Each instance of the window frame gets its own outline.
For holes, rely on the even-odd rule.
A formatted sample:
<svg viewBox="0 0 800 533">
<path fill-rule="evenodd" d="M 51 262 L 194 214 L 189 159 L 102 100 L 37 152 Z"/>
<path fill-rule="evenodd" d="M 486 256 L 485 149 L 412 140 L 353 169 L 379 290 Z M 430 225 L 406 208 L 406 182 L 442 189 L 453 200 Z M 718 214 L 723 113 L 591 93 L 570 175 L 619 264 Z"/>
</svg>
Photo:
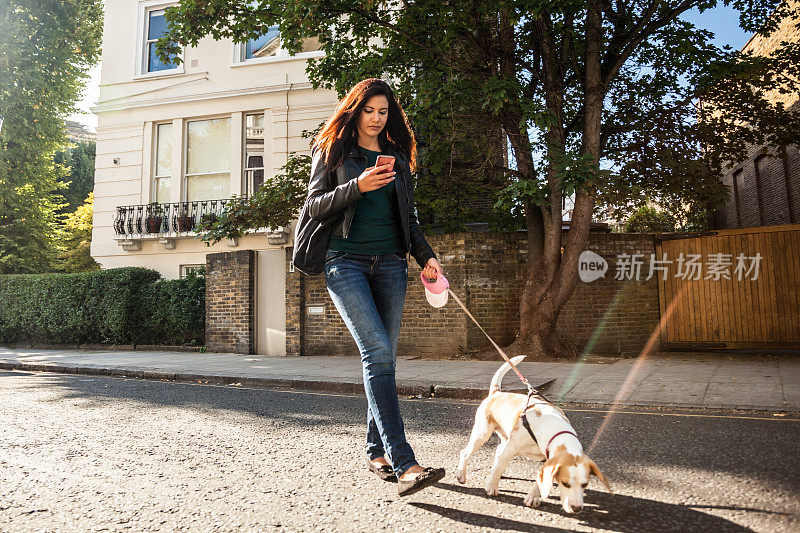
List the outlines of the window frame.
<svg viewBox="0 0 800 533">
<path fill-rule="evenodd" d="M 148 32 L 150 12 L 159 11 L 178 4 L 173 0 L 147 0 L 138 3 L 137 39 L 134 80 L 155 78 L 165 76 L 170 76 L 184 74 L 185 53 L 185 49 L 181 50 L 180 56 L 182 60 L 175 68 L 160 70 L 151 72 L 147 71 L 149 60 Z"/>
<path fill-rule="evenodd" d="M 151 202 L 157 202 L 158 190 L 158 179 L 167 179 L 172 180 L 173 175 L 172 162 L 172 157 L 174 152 L 173 139 L 174 139 L 173 130 L 174 126 L 172 121 L 166 121 L 162 122 L 157 122 L 153 124 L 154 131 L 153 140 L 152 174 L 152 181 Z M 170 171 L 168 175 L 160 176 L 158 174 L 159 140 L 160 138 L 160 127 L 170 125 L 169 131 L 170 139 Z M 170 192 L 174 183 L 170 180 Z"/>
<path fill-rule="evenodd" d="M 266 153 L 266 110 L 258 110 L 250 112 L 243 112 L 242 129 L 242 152 L 243 156 L 242 167 L 243 190 L 246 195 L 251 196 L 256 192 L 251 185 L 253 180 L 249 172 L 260 170 L 263 172 L 263 180 L 262 184 L 266 182 L 267 178 L 266 171 L 266 164 L 267 160 Z M 260 116 L 262 117 L 263 126 L 262 127 L 262 166 L 258 167 L 248 167 L 247 140 L 247 116 Z"/>
<path fill-rule="evenodd" d="M 188 276 L 190 270 L 198 271 L 202 268 L 206 266 L 205 264 L 180 264 L 179 267 L 179 279 L 186 279 Z"/>
<path fill-rule="evenodd" d="M 193 122 L 208 121 L 222 119 L 227 119 L 229 122 L 229 134 L 233 137 L 233 119 L 231 113 L 221 113 L 217 114 L 183 119 L 183 130 L 181 133 L 181 158 L 182 162 L 181 167 L 181 202 L 205 201 L 226 199 L 230 197 L 232 168 L 227 169 L 228 177 L 228 196 L 221 198 L 202 200 L 188 200 L 188 180 L 190 177 L 214 175 L 223 173 L 220 171 L 197 173 L 188 173 L 189 137 L 189 123 Z M 229 160 L 229 167 L 232 166 Z"/>
</svg>

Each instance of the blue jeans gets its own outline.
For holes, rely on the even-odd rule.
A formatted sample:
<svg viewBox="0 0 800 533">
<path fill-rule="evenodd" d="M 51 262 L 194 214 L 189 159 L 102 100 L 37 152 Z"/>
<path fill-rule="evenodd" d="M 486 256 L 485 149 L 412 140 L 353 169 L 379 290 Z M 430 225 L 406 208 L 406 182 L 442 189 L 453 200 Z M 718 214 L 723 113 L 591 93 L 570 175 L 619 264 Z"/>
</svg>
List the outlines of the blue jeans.
<svg viewBox="0 0 800 533">
<path fill-rule="evenodd" d="M 400 411 L 395 378 L 395 365 L 399 333 L 407 286 L 408 266 L 405 256 L 398 254 L 366 255 L 330 250 L 326 252 L 324 274 L 327 289 L 334 304 L 357 344 L 361 357 L 364 385 L 368 403 L 367 422 L 367 454 L 370 459 L 386 455 L 398 478 L 410 467 L 417 464 L 414 454 L 405 437 L 404 426 Z"/>
</svg>

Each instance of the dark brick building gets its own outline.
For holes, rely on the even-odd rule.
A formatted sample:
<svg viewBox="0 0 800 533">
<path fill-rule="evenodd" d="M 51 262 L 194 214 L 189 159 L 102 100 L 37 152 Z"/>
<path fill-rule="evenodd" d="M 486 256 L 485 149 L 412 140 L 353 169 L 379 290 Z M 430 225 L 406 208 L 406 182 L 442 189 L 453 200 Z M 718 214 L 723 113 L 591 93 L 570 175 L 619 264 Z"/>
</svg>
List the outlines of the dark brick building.
<svg viewBox="0 0 800 533">
<path fill-rule="evenodd" d="M 746 160 L 730 166 L 722 178 L 723 183 L 729 188 L 730 196 L 726 205 L 716 213 L 715 224 L 718 229 L 738 228 L 796 223 L 800 221 L 800 154 L 797 145 L 788 147 L 785 155 L 770 147 L 752 146 Z M 796 42 L 800 41 L 800 30 L 796 27 L 797 19 L 788 18 L 782 21 L 780 28 L 767 38 L 754 35 L 744 47 L 742 51 L 752 51 L 755 55 L 766 56 L 773 52 L 783 41 Z M 799 94 L 780 94 L 776 91 L 774 98 L 788 108 L 797 110 Z"/>
</svg>

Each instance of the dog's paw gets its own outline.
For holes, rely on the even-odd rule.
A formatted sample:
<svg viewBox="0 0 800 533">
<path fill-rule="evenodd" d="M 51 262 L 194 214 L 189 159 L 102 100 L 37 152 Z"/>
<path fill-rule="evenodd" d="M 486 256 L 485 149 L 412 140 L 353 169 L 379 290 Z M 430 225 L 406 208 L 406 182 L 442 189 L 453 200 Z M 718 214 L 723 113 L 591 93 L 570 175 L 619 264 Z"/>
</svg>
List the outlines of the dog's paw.
<svg viewBox="0 0 800 533">
<path fill-rule="evenodd" d="M 485 491 L 488 496 L 496 496 L 499 494 L 499 490 L 498 486 L 485 486 Z"/>
<path fill-rule="evenodd" d="M 466 482 L 466 475 L 464 471 L 457 471 L 456 473 L 456 477 L 457 481 L 461 484 L 465 484 Z"/>
<path fill-rule="evenodd" d="M 528 494 L 524 499 L 523 501 L 524 505 L 528 506 L 529 507 L 538 507 L 541 501 L 539 496 L 535 496 L 531 494 Z"/>
</svg>

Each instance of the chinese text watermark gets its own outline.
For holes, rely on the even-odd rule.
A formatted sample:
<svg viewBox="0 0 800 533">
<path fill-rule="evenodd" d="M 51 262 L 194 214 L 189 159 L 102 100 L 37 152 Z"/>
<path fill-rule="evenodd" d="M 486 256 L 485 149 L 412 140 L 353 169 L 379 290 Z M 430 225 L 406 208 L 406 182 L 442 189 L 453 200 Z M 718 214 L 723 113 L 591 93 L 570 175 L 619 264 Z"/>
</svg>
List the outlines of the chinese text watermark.
<svg viewBox="0 0 800 533">
<path fill-rule="evenodd" d="M 645 262 L 646 255 L 638 253 L 630 254 L 617 254 L 614 279 L 620 281 L 639 281 L 643 279 L 647 281 L 660 273 L 662 281 L 668 279 L 670 265 L 675 265 L 673 277 L 685 280 L 710 280 L 714 281 L 735 279 L 740 281 L 744 279 L 757 280 L 759 275 L 762 256 L 758 252 L 754 257 L 740 253 L 734 258 L 733 254 L 717 253 L 708 254 L 704 262 L 701 254 L 686 254 L 681 252 L 675 260 L 669 260 L 664 252 L 659 260 L 655 254 L 650 254 L 649 262 Z M 608 263 L 602 256 L 586 249 L 579 258 L 579 275 L 581 280 L 588 283 L 605 276 L 609 268 Z"/>
</svg>

